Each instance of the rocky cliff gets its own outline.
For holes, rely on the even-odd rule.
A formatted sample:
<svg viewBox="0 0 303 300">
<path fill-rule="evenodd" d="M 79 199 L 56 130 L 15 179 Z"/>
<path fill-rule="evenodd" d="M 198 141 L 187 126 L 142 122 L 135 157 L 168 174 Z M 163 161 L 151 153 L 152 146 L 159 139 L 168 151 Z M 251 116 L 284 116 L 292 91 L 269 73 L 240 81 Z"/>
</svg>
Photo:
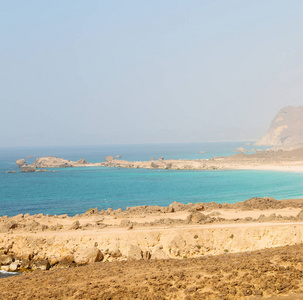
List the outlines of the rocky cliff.
<svg viewBox="0 0 303 300">
<path fill-rule="evenodd" d="M 254 145 L 263 146 L 284 146 L 288 147 L 299 146 L 303 145 L 303 106 L 295 107 L 289 106 L 280 110 L 272 122 L 270 127 L 266 134 Z"/>
</svg>

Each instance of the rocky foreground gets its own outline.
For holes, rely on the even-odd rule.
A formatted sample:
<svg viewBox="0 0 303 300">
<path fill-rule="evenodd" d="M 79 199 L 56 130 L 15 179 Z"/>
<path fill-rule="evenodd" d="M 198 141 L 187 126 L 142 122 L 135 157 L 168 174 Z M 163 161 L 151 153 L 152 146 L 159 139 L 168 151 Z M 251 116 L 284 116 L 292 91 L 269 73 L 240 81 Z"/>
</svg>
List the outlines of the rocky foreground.
<svg viewBox="0 0 303 300">
<path fill-rule="evenodd" d="M 0 299 L 101 299 L 105 300 L 126 299 L 250 299 L 265 298 L 269 299 L 290 300 L 303 299 L 303 244 L 235 254 L 226 253 L 218 256 L 208 256 L 197 258 L 184 258 L 180 260 L 152 260 L 148 261 L 140 260 L 94 264 L 71 269 L 66 269 L 43 271 L 38 270 L 10 278 L 1 279 L 0 290 Z"/>
<path fill-rule="evenodd" d="M 98 262 L 106 262 L 132 260 L 175 259 L 194 258 L 205 256 L 256 250 L 273 247 L 303 243 L 303 199 L 278 201 L 272 198 L 252 198 L 235 204 L 200 203 L 187 205 L 175 202 L 168 207 L 148 206 L 130 207 L 125 210 L 119 209 L 115 210 L 109 209 L 105 210 L 91 209 L 86 213 L 72 217 L 66 215 L 54 216 L 40 214 L 36 215 L 23 214 L 9 218 L 5 216 L 0 218 L 0 269 L 7 271 L 23 271 L 39 269 L 44 270 L 66 268 Z"/>
</svg>

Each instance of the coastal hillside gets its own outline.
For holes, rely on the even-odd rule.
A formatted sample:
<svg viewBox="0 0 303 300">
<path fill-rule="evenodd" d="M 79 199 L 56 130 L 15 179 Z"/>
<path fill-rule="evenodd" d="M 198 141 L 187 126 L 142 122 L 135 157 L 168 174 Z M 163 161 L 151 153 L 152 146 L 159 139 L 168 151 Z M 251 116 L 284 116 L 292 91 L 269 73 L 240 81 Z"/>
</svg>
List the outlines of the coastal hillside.
<svg viewBox="0 0 303 300">
<path fill-rule="evenodd" d="M 296 107 L 290 106 L 281 109 L 273 120 L 269 129 L 266 133 L 255 145 L 260 146 L 282 146 L 291 147 L 296 146 L 303 145 L 303 106 Z"/>
</svg>

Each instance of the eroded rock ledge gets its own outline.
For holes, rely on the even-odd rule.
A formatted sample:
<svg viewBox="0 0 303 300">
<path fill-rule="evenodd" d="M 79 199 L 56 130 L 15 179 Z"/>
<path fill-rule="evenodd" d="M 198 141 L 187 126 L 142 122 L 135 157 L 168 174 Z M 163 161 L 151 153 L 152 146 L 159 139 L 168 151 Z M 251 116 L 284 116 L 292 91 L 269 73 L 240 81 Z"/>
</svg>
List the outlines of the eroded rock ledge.
<svg viewBox="0 0 303 300">
<path fill-rule="evenodd" d="M 200 203 L 187 205 L 175 202 L 168 207 L 148 206 L 130 207 L 125 210 L 119 209 L 115 210 L 109 209 L 105 210 L 91 209 L 83 214 L 70 217 L 66 215 L 54 216 L 40 214 L 36 215 L 22 214 L 9 218 L 5 216 L 0 218 L 0 269 L 8 271 L 21 271 L 38 269 L 63 268 L 88 264 L 101 261 L 117 261 L 135 259 L 159 259 L 193 257 L 200 257 L 206 255 L 214 255 L 229 252 L 242 252 L 303 242 L 303 199 L 278 201 L 272 198 L 254 198 L 234 204 Z"/>
</svg>

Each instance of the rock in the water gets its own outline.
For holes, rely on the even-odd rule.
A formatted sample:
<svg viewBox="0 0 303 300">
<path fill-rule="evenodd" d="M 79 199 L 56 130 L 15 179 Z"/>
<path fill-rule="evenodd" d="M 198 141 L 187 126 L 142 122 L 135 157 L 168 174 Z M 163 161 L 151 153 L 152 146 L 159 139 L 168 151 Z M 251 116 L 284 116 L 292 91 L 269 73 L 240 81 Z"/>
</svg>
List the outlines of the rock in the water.
<svg viewBox="0 0 303 300">
<path fill-rule="evenodd" d="M 116 155 L 115 158 L 121 158 L 121 156 L 120 155 Z"/>
<path fill-rule="evenodd" d="M 79 164 L 87 164 L 88 162 L 83 158 L 79 160 L 76 162 Z"/>
<path fill-rule="evenodd" d="M 62 168 L 73 167 L 75 163 L 69 160 L 63 159 L 65 158 L 61 158 L 50 156 L 48 157 L 40 157 L 35 160 L 31 165 L 35 166 L 37 168 Z"/>
<path fill-rule="evenodd" d="M 260 146 L 290 146 L 303 145 L 303 106 L 295 107 L 289 106 L 280 110 L 279 112 L 272 122 L 270 127 L 266 134 L 258 141 L 254 144 Z"/>
<path fill-rule="evenodd" d="M 105 158 L 105 162 L 109 162 L 114 160 L 114 157 L 112 156 L 108 156 Z"/>
<path fill-rule="evenodd" d="M 238 147 L 240 148 L 235 149 L 235 152 L 244 153 L 244 152 L 248 152 L 248 150 L 242 147 Z"/>
<path fill-rule="evenodd" d="M 103 259 L 103 255 L 99 249 L 95 247 L 90 248 L 82 249 L 74 253 L 74 260 L 76 264 L 81 265 L 97 262 L 101 261 Z"/>
<path fill-rule="evenodd" d="M 27 165 L 29 166 L 25 166 L 21 167 L 21 172 L 36 172 L 36 167 L 31 165 Z"/>
<path fill-rule="evenodd" d="M 16 161 L 16 165 L 20 168 L 26 166 L 27 166 L 27 164 L 25 160 L 26 159 L 20 159 Z"/>
</svg>

